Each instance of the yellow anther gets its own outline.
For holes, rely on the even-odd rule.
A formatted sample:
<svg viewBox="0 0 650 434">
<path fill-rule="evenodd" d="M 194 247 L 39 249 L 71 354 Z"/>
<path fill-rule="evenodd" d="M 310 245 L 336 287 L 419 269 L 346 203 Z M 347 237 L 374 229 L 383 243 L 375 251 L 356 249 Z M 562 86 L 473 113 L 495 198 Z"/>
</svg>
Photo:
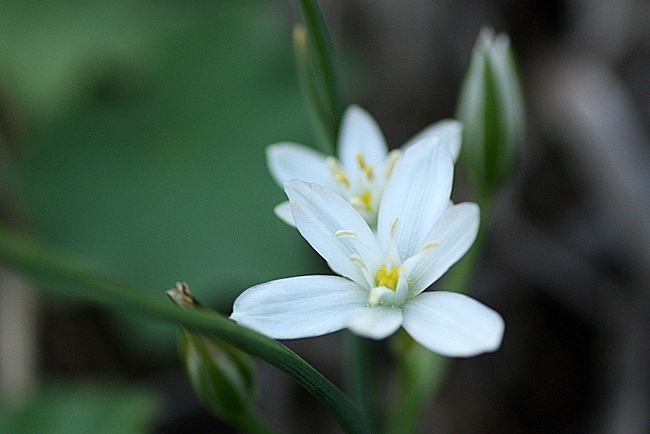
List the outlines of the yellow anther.
<svg viewBox="0 0 650 434">
<path fill-rule="evenodd" d="M 370 165 L 367 165 L 364 158 L 363 153 L 359 152 L 356 155 L 356 159 L 358 164 L 360 168 L 365 174 L 366 178 L 368 181 L 372 181 L 373 177 L 373 172 L 374 166 Z"/>
<path fill-rule="evenodd" d="M 384 170 L 385 172 L 385 178 L 388 179 L 391 175 L 396 162 L 401 156 L 401 152 L 398 150 L 393 150 L 387 156 Z"/>
<path fill-rule="evenodd" d="M 358 164 L 361 169 L 365 169 L 363 168 L 366 167 L 365 159 L 363 153 L 361 152 L 357 152 L 355 156 Z"/>
<path fill-rule="evenodd" d="M 389 225 L 389 233 L 391 238 L 394 238 L 397 226 L 397 224 L 399 220 L 397 216 L 395 216 L 390 220 Z"/>
<path fill-rule="evenodd" d="M 394 291 L 396 287 L 399 276 L 399 267 L 392 267 L 389 272 L 386 265 L 382 265 L 380 269 L 376 272 L 375 279 L 375 286 L 383 286 L 388 288 Z"/>
<path fill-rule="evenodd" d="M 420 247 L 419 251 L 420 253 L 430 248 L 435 247 L 439 245 L 439 241 L 437 240 L 436 240 L 426 243 Z"/>
<path fill-rule="evenodd" d="M 373 170 L 374 166 L 370 166 L 367 166 L 363 169 L 365 173 L 366 177 L 368 181 L 372 181 L 374 176 L 373 175 Z"/>
<path fill-rule="evenodd" d="M 350 183 L 348 178 L 344 171 L 342 170 L 338 161 L 335 158 L 331 157 L 327 159 L 326 164 L 328 169 L 336 181 L 342 184 L 346 189 L 350 189 Z"/>
<path fill-rule="evenodd" d="M 340 172 L 333 175 L 336 181 L 342 184 L 347 188 L 349 189 L 350 187 L 349 179 L 347 177 L 344 172 Z"/>
<path fill-rule="evenodd" d="M 358 254 L 351 254 L 349 257 L 350 261 L 357 263 L 361 268 L 365 268 L 365 264 L 361 258 Z"/>
<path fill-rule="evenodd" d="M 358 235 L 359 234 L 355 231 L 347 230 L 337 230 L 335 233 L 335 237 L 357 237 Z"/>
</svg>

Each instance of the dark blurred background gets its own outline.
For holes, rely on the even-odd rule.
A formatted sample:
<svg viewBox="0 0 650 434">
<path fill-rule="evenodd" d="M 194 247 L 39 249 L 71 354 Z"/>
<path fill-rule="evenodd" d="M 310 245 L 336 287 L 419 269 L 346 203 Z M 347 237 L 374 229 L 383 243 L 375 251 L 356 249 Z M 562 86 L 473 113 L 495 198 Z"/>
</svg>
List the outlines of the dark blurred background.
<svg viewBox="0 0 650 434">
<path fill-rule="evenodd" d="M 497 353 L 455 362 L 435 402 L 428 409 L 422 433 L 650 433 L 650 157 L 648 126 L 650 119 L 650 3 L 639 0 L 516 1 L 512 0 L 361 1 L 323 0 L 320 4 L 334 43 L 348 101 L 360 103 L 376 117 L 392 147 L 398 146 L 429 123 L 454 115 L 459 89 L 477 35 L 484 24 L 510 34 L 519 64 L 527 104 L 528 136 L 517 173 L 500 194 L 486 248 L 473 280 L 471 294 L 503 314 L 507 327 L 503 348 Z M 179 280 L 187 281 L 198 299 L 227 314 L 235 296 L 249 285 L 280 277 L 321 272 L 324 266 L 294 230 L 283 225 L 271 212 L 283 195 L 265 170 L 264 147 L 279 140 L 314 144 L 293 67 L 290 30 L 298 18 L 294 2 L 131 0 L 106 2 L 71 0 L 30 2 L 9 0 L 0 3 L 0 214 L 4 222 L 30 232 L 57 247 L 88 259 L 164 297 L 163 291 Z M 0 276 L 0 432 L 227 432 L 227 428 L 208 416 L 196 402 L 175 356 L 174 326 L 111 311 L 39 290 L 33 283 L 3 267 Z M 324 407 L 276 369 L 260 363 L 259 405 L 269 419 L 290 432 L 339 432 Z M 340 334 L 287 343 L 336 382 L 341 383 Z"/>
</svg>

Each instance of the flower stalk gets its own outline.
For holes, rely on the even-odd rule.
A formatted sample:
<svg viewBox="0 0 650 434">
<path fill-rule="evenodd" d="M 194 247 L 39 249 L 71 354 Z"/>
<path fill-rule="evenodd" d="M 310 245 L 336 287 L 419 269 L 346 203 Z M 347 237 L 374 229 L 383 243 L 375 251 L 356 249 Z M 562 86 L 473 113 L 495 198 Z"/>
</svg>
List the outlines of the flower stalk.
<svg viewBox="0 0 650 434">
<path fill-rule="evenodd" d="M 298 0 L 303 25 L 294 28 L 294 48 L 298 74 L 306 101 L 310 111 L 316 135 L 320 140 L 322 149 L 332 152 L 336 150 L 339 123 L 342 115 L 343 107 L 340 82 L 337 77 L 331 43 L 321 13 L 315 0 Z"/>
</svg>

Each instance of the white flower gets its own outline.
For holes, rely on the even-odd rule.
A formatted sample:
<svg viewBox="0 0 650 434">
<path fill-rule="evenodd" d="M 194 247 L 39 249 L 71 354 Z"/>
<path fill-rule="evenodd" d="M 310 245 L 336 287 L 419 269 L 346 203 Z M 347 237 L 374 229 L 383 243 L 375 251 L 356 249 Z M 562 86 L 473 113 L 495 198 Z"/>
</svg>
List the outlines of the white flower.
<svg viewBox="0 0 650 434">
<path fill-rule="evenodd" d="M 273 178 L 281 185 L 292 179 L 298 179 L 327 187 L 348 201 L 364 218 L 373 230 L 376 226 L 378 207 L 386 184 L 391 174 L 395 163 L 401 157 L 401 152 L 426 136 L 435 136 L 439 138 L 441 146 L 447 146 L 455 160 L 459 153 L 461 140 L 461 124 L 457 121 L 449 119 L 432 124 L 406 143 L 401 150 L 388 151 L 388 147 L 381 131 L 372 116 L 359 106 L 352 105 L 345 112 L 342 121 L 338 147 L 338 159 L 324 155 L 310 148 L 298 144 L 282 142 L 269 146 L 267 150 L 268 165 Z M 275 212 L 284 221 L 295 226 L 288 201 L 276 206 Z"/>
<path fill-rule="evenodd" d="M 276 339 L 300 338 L 320 335 L 346 328 L 362 336 L 377 339 L 388 337 L 401 326 L 421 345 L 440 354 L 453 357 L 467 357 L 494 350 L 500 346 L 504 328 L 503 320 L 497 312 L 462 294 L 442 291 L 423 292 L 465 254 L 474 241 L 479 226 L 479 208 L 473 203 L 450 204 L 450 196 L 453 174 L 453 159 L 446 147 L 439 147 L 435 138 L 427 138 L 408 148 L 403 158 L 396 162 L 379 206 L 376 233 L 372 230 L 358 212 L 348 202 L 326 187 L 297 180 L 287 181 L 285 186 L 296 226 L 303 236 L 340 276 L 300 276 L 272 281 L 249 288 L 236 299 L 231 319 Z"/>
</svg>

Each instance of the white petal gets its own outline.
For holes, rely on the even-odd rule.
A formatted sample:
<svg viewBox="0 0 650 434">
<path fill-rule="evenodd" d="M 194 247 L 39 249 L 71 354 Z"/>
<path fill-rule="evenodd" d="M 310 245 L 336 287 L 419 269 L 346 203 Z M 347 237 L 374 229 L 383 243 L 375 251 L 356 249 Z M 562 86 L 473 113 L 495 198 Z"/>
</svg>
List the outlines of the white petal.
<svg viewBox="0 0 650 434">
<path fill-rule="evenodd" d="M 404 320 L 403 325 L 407 332 L 419 343 L 427 349 L 448 357 L 469 357 L 497 350 L 501 344 L 505 325 L 503 319 L 496 311 L 465 295 L 451 292 L 436 291 L 423 293 L 406 303 L 403 309 Z"/>
<path fill-rule="evenodd" d="M 359 106 L 352 105 L 345 112 L 342 121 L 338 147 L 339 145 L 339 158 L 346 171 L 350 174 L 359 172 L 359 168 L 357 160 L 357 154 L 361 152 L 367 165 L 372 165 L 377 169 L 383 166 L 384 160 L 387 154 L 388 150 L 385 139 L 379 127 L 372 116 Z"/>
<path fill-rule="evenodd" d="M 274 208 L 274 212 L 278 218 L 279 218 L 283 221 L 291 226 L 296 227 L 293 217 L 290 204 L 288 201 L 286 201 L 279 204 Z"/>
<path fill-rule="evenodd" d="M 326 156 L 308 147 L 297 144 L 284 142 L 271 145 L 266 149 L 267 163 L 270 171 L 273 177 L 281 186 L 287 181 L 291 179 L 300 179 L 307 182 L 312 182 L 324 185 L 330 188 L 337 189 L 337 185 L 326 164 Z"/>
<path fill-rule="evenodd" d="M 399 254 L 402 261 L 418 252 L 426 235 L 448 206 L 453 179 L 453 161 L 449 152 L 444 146 L 440 146 L 437 138 L 428 137 L 410 147 L 396 164 L 381 201 L 378 218 L 378 235 L 384 249 L 389 245 L 392 219 L 398 217 L 394 232 Z"/>
<path fill-rule="evenodd" d="M 402 149 L 406 149 L 419 141 L 426 136 L 435 136 L 439 138 L 443 144 L 447 146 L 452 156 L 454 161 L 456 161 L 460 151 L 462 136 L 462 125 L 459 121 L 451 119 L 445 119 L 432 124 L 425 128 L 401 147 Z"/>
<path fill-rule="evenodd" d="M 316 336 L 336 331 L 346 327 L 350 312 L 366 303 L 367 292 L 350 280 L 336 276 L 301 276 L 272 281 L 251 287 L 242 293 L 235 301 L 231 318 L 239 324 L 255 330 L 275 339 L 289 339 Z"/>
<path fill-rule="evenodd" d="M 295 223 L 301 234 L 328 263 L 334 271 L 355 281 L 364 286 L 368 286 L 368 280 L 356 262 L 350 260 L 351 255 L 355 255 L 362 259 L 370 270 L 379 267 L 380 253 L 375 236 L 359 213 L 343 199 L 332 191 L 320 185 L 307 183 L 297 180 L 285 182 L 285 190 L 289 198 Z M 354 236 L 335 236 L 340 230 Z"/>
<path fill-rule="evenodd" d="M 411 292 L 420 293 L 439 278 L 467 252 L 475 240 L 478 231 L 480 220 L 480 213 L 478 205 L 468 202 L 455 205 L 450 205 L 426 236 L 420 253 L 406 260 L 404 269 L 409 270 L 409 286 Z"/>
<path fill-rule="evenodd" d="M 402 310 L 394 308 L 375 307 L 367 306 L 368 307 L 358 308 L 352 312 L 348 326 L 351 331 L 361 336 L 378 340 L 383 339 L 393 334 L 402 324 Z"/>
</svg>

